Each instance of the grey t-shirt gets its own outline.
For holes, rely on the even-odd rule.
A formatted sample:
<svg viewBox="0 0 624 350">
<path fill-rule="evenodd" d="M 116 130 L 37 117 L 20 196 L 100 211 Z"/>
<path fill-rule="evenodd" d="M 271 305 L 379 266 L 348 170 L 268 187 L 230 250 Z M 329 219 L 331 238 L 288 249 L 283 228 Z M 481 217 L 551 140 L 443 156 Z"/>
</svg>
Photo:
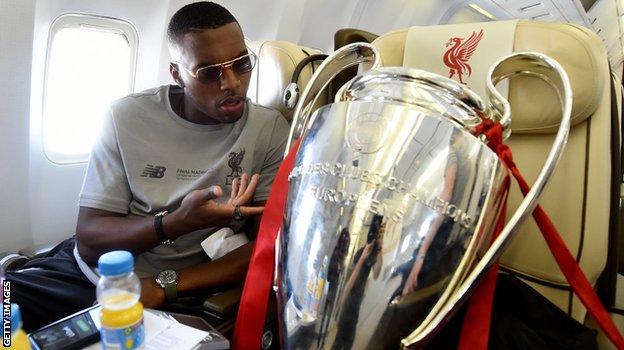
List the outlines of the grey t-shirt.
<svg viewBox="0 0 624 350">
<path fill-rule="evenodd" d="M 184 196 L 193 190 L 206 188 L 212 185 L 221 185 L 224 195 L 218 200 L 226 202 L 230 195 L 232 180 L 244 172 L 261 174 L 253 201 L 267 200 L 269 190 L 282 158 L 289 127 L 279 112 L 247 102 L 241 120 L 231 124 L 205 125 L 195 124 L 183 119 L 173 112 L 169 99 L 169 86 L 162 86 L 122 98 L 112 104 L 105 119 L 99 139 L 93 146 L 87 172 L 79 201 L 80 206 L 100 209 L 128 215 L 149 216 L 163 210 L 173 211 L 179 206 Z M 199 244 L 218 228 L 214 227 L 192 232 L 179 237 L 172 245 L 160 245 L 136 257 L 135 271 L 141 277 L 152 276 L 165 269 L 182 269 L 209 260 Z M 243 223 L 231 223 L 230 227 L 237 231 Z M 78 259 L 83 268 L 85 263 Z"/>
</svg>

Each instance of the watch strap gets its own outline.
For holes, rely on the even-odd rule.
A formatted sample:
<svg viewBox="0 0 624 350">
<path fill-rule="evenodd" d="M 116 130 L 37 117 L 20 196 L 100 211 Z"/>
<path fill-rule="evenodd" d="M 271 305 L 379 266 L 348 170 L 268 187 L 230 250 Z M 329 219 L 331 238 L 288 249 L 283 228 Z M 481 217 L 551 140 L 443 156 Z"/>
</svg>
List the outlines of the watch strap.
<svg viewBox="0 0 624 350">
<path fill-rule="evenodd" d="M 154 229 L 159 241 L 163 244 L 169 244 L 172 242 L 165 234 L 162 221 L 164 216 L 168 213 L 167 211 L 163 211 L 156 214 L 154 220 Z"/>
<path fill-rule="evenodd" d="M 177 283 L 173 282 L 174 283 L 169 283 L 164 285 L 164 289 L 165 295 L 167 301 L 174 301 L 177 297 Z"/>
</svg>

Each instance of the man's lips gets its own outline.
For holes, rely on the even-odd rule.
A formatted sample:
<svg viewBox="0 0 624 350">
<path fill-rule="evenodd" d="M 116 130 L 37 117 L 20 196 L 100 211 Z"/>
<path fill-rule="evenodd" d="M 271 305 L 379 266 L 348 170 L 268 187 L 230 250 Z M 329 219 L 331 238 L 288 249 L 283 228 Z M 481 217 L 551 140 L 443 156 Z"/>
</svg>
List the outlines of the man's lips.
<svg viewBox="0 0 624 350">
<path fill-rule="evenodd" d="M 245 99 L 239 96 L 234 96 L 223 99 L 219 102 L 218 107 L 219 110 L 226 115 L 237 116 L 241 113 L 244 106 Z"/>
<path fill-rule="evenodd" d="M 222 99 L 217 106 L 222 107 L 234 107 L 238 105 L 245 100 L 244 99 L 244 98 L 240 96 L 233 96 Z"/>
</svg>

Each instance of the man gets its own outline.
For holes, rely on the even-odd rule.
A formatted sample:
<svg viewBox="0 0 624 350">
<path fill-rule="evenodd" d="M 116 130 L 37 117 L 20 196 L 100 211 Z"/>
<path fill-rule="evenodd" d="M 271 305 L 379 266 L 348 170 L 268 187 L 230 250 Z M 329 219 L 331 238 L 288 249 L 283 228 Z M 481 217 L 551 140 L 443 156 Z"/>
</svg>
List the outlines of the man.
<svg viewBox="0 0 624 350">
<path fill-rule="evenodd" d="M 145 307 L 156 308 L 179 295 L 205 291 L 217 286 L 241 283 L 244 279 L 251 252 L 250 242 L 211 262 L 200 243 L 221 227 L 229 227 L 235 232 L 240 231 L 248 218 L 261 213 L 271 184 L 282 157 L 289 126 L 278 112 L 252 104 L 245 98 L 255 57 L 246 47 L 240 26 L 228 10 L 212 2 L 199 2 L 182 7 L 172 18 L 168 28 L 168 40 L 172 61 L 169 70 L 178 86 L 164 86 L 128 96 L 112 104 L 98 142 L 94 145 L 81 195 L 75 242 L 67 241 L 56 249 L 54 256 L 29 263 L 27 271 L 10 273 L 8 277 L 13 283 L 13 300 L 22 306 L 26 329 L 31 330 L 93 304 L 94 298 L 95 266 L 100 255 L 111 250 L 125 249 L 135 254 L 135 271 L 141 279 L 142 292 L 141 299 Z M 246 232 L 253 240 L 254 230 L 247 228 Z"/>
</svg>

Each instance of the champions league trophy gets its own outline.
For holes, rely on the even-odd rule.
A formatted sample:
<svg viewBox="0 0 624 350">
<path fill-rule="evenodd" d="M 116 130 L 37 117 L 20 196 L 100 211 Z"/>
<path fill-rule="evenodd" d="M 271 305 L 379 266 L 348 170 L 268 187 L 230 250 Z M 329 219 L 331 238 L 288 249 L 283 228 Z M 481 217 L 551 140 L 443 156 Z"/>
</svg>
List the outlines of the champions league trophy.
<svg viewBox="0 0 624 350">
<path fill-rule="evenodd" d="M 372 45 L 359 43 L 343 47 L 325 60 L 306 88 L 297 107 L 289 141 L 301 139 L 294 166 L 289 178 L 289 193 L 279 240 L 276 277 L 282 344 L 286 349 L 378 349 L 419 346 L 425 343 L 469 295 L 473 288 L 499 256 L 521 223 L 532 211 L 564 148 L 570 124 L 571 90 L 567 76 L 559 64 L 546 56 L 535 53 L 515 53 L 497 62 L 488 73 L 486 102 L 464 85 L 438 75 L 416 69 L 380 66 L 378 51 Z M 497 238 L 492 241 L 492 233 L 506 198 L 507 170 L 494 151 L 489 148 L 485 136 L 474 136 L 475 129 L 485 118 L 502 125 L 505 137 L 509 136 L 510 106 L 493 85 L 499 81 L 518 74 L 527 74 L 543 79 L 558 91 L 562 104 L 563 118 L 548 158 L 532 189 Z M 371 68 L 352 79 L 339 93 L 339 101 L 322 107 L 310 115 L 310 111 L 322 89 L 339 71 L 357 64 Z"/>
</svg>

